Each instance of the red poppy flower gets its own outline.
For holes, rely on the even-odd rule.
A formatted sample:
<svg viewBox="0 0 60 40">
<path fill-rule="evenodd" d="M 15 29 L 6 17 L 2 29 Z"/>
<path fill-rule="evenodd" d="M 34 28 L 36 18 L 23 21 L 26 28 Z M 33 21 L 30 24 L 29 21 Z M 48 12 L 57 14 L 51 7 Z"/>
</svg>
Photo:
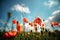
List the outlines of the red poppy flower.
<svg viewBox="0 0 60 40">
<path fill-rule="evenodd" d="M 9 32 L 8 33 L 9 36 L 13 36 L 13 34 L 11 31 Z"/>
<path fill-rule="evenodd" d="M 37 26 L 36 22 L 35 24 L 34 22 L 34 26 Z"/>
<path fill-rule="evenodd" d="M 28 19 L 27 18 L 23 18 L 23 22 L 28 23 Z"/>
<path fill-rule="evenodd" d="M 37 18 L 32 22 L 39 24 L 41 26 L 42 21 L 39 17 Z"/>
<path fill-rule="evenodd" d="M 11 32 L 7 32 L 4 34 L 4 38 L 9 38 L 14 37 L 18 34 L 17 33 L 16 31 L 9 31 Z"/>
<path fill-rule="evenodd" d="M 32 21 L 31 23 L 28 24 L 32 26 L 33 26 L 33 25 Z"/>
<path fill-rule="evenodd" d="M 57 22 L 50 22 L 50 24 L 54 26 L 58 26 L 60 24 Z"/>
<path fill-rule="evenodd" d="M 44 24 L 42 22 L 41 24 L 42 28 L 44 28 Z"/>
<path fill-rule="evenodd" d="M 22 31 L 22 24 L 21 26 L 19 22 L 16 26 L 17 30 L 17 31 L 21 33 Z"/>
<path fill-rule="evenodd" d="M 15 19 L 11 21 L 13 22 L 11 23 L 16 24 L 16 20 Z"/>
<path fill-rule="evenodd" d="M 14 38 L 17 34 L 17 32 L 13 30 L 11 31 L 12 33 Z"/>
<path fill-rule="evenodd" d="M 14 38 L 17 34 L 16 32 L 13 32 L 13 33 Z"/>
<path fill-rule="evenodd" d="M 9 38 L 10 36 L 9 37 L 8 32 L 7 32 L 4 34 L 4 38 Z"/>
</svg>

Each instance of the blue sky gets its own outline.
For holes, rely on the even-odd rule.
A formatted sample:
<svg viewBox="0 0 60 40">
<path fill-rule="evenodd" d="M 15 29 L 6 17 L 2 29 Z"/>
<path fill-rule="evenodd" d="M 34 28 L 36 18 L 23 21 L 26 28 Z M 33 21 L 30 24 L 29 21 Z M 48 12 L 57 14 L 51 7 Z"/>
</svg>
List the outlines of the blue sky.
<svg viewBox="0 0 60 40">
<path fill-rule="evenodd" d="M 21 23 L 22 23 L 21 17 L 22 13 L 24 13 L 24 17 L 28 18 L 29 22 L 33 20 L 35 18 L 39 16 L 43 19 L 46 20 L 51 16 L 54 11 L 59 10 L 60 10 L 60 6 L 59 3 L 60 5 L 60 0 L 0 0 L 0 20 L 2 20 L 6 22 L 7 18 L 7 13 L 10 12 L 11 12 L 13 16 L 12 16 L 9 22 L 9 23 L 11 26 L 12 17 L 15 17 L 13 18 L 17 20 Z M 22 4 L 29 9 L 30 13 L 23 12 L 19 11 L 14 10 L 16 9 L 12 10 L 12 7 L 13 9 L 15 5 L 20 5 L 21 7 Z M 0 22 L 0 26 L 3 26 L 2 22 L 1 24 Z"/>
</svg>

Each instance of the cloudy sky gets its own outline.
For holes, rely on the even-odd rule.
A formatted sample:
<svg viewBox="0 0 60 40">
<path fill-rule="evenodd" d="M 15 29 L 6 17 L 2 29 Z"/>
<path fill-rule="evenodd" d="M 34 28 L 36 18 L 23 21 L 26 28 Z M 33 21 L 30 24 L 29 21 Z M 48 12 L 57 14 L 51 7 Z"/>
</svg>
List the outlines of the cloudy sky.
<svg viewBox="0 0 60 40">
<path fill-rule="evenodd" d="M 7 13 L 10 12 L 12 13 L 12 16 L 8 24 L 11 25 L 12 21 L 11 23 L 12 19 L 13 18 L 17 20 L 21 23 L 22 23 L 22 18 L 23 16 L 27 18 L 28 18 L 29 22 L 30 22 L 37 17 L 40 16 L 40 18 L 44 19 L 45 21 L 49 20 L 47 21 L 55 21 L 60 22 L 59 19 L 60 21 L 60 7 L 59 3 L 60 5 L 60 0 L 0 0 L 0 27 L 3 26 L 4 26 L 4 24 L 7 20 Z"/>
</svg>

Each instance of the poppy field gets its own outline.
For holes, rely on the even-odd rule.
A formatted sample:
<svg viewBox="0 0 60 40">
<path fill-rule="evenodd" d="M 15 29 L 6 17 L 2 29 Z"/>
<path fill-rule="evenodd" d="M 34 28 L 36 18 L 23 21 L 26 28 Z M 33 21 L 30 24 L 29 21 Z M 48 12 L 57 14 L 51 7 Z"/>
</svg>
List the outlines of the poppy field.
<svg viewBox="0 0 60 40">
<path fill-rule="evenodd" d="M 60 40 L 60 0 L 0 0 L 0 40 Z"/>
<path fill-rule="evenodd" d="M 23 25 L 21 25 L 21 23 L 18 21 L 16 19 L 12 18 L 12 27 L 11 27 L 11 30 L 8 29 L 8 31 L 6 31 L 6 27 L 8 28 L 8 25 L 7 25 L 9 21 L 11 16 L 11 13 L 9 12 L 7 16 L 8 16 L 7 22 L 5 23 L 5 25 L 4 25 L 4 30 L 3 31 L 0 31 L 0 40 L 60 40 L 60 31 L 57 30 L 54 30 L 53 32 L 45 28 L 46 26 L 45 26 L 44 20 L 42 20 L 40 17 L 38 17 L 34 19 L 33 22 L 30 22 L 29 24 L 28 19 L 26 18 L 25 17 L 23 18 Z M 59 24 L 58 22 L 50 22 L 51 26 L 52 26 L 52 28 L 54 28 L 54 26 L 58 26 Z M 16 26 L 16 30 L 14 30 L 14 26 L 13 25 L 15 25 Z M 16 31 L 17 30 L 17 31 Z"/>
</svg>

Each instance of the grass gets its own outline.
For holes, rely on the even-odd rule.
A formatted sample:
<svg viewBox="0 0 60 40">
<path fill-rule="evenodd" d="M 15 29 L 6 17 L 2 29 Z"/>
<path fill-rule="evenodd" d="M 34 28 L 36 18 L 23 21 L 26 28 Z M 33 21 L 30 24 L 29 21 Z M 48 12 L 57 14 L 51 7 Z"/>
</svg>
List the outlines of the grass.
<svg viewBox="0 0 60 40">
<path fill-rule="evenodd" d="M 43 32 L 38 33 L 40 32 L 28 32 L 30 33 L 26 32 L 18 33 L 16 37 L 6 38 L 3 37 L 3 34 L 6 32 L 0 32 L 0 40 L 60 40 L 60 31 L 55 30 L 54 32 L 47 31 Z"/>
</svg>

